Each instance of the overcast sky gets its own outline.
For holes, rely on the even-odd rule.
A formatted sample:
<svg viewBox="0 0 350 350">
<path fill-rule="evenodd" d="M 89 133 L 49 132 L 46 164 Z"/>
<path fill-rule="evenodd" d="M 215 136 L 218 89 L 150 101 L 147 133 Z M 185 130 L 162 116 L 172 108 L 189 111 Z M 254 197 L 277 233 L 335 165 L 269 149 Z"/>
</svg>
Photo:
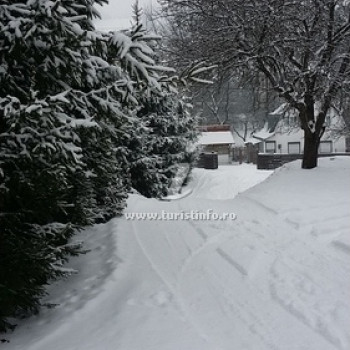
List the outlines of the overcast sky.
<svg viewBox="0 0 350 350">
<path fill-rule="evenodd" d="M 101 30 L 112 30 L 125 29 L 130 27 L 132 16 L 132 6 L 135 0 L 109 0 L 109 4 L 102 7 L 97 7 L 103 19 L 96 21 L 96 27 Z M 147 8 L 151 6 L 157 6 L 157 0 L 139 0 L 139 3 L 142 8 Z"/>
</svg>

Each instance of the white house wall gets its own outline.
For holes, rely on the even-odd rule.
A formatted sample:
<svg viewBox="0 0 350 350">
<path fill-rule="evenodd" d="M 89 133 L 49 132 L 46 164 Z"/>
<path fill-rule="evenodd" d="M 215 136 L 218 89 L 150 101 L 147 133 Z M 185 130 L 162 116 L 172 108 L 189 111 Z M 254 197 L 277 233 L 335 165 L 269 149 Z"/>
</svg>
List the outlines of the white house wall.
<svg viewBox="0 0 350 350">
<path fill-rule="evenodd" d="M 273 135 L 269 136 L 260 136 L 266 133 L 266 127 L 259 132 L 255 132 L 254 136 L 262 140 L 266 140 L 260 146 L 260 152 L 268 152 L 267 146 L 273 146 L 267 142 L 275 141 L 276 147 L 276 153 L 288 153 L 288 143 L 300 143 L 300 153 L 303 153 L 304 143 L 304 132 L 300 129 L 298 116 L 296 111 L 292 109 L 288 111 L 282 116 L 284 108 L 285 110 L 285 105 L 283 105 L 275 111 L 270 114 L 275 116 L 279 114 L 280 118 L 277 124 Z M 346 152 L 346 140 L 344 136 L 339 136 L 346 125 L 335 109 L 332 108 L 326 117 L 327 131 L 322 137 L 321 142 L 324 142 L 322 147 L 320 147 L 320 153 L 322 148 L 324 148 L 324 153 L 326 148 L 325 140 L 331 143 L 331 152 L 338 153 Z M 295 150 L 298 147 L 294 146 Z"/>
<path fill-rule="evenodd" d="M 333 134 L 332 136 L 328 133 L 324 133 L 326 134 L 322 137 L 321 141 L 331 141 L 333 146 L 332 151 L 336 153 L 339 153 L 346 152 L 346 142 L 345 137 L 336 137 L 335 139 Z"/>
<path fill-rule="evenodd" d="M 232 160 L 229 154 L 218 154 L 218 164 L 221 165 L 227 165 L 232 163 Z"/>
<path fill-rule="evenodd" d="M 277 132 L 266 140 L 265 143 L 271 141 L 275 141 L 276 145 L 276 153 L 288 153 L 288 143 L 299 142 L 300 144 L 300 153 L 303 153 L 304 145 L 304 134 L 303 130 L 299 129 L 300 130 L 292 130 L 286 133 Z M 320 141 L 332 141 L 332 152 L 339 153 L 346 151 L 345 138 L 343 137 L 335 138 L 330 136 L 329 133 L 325 133 L 325 134 Z"/>
<path fill-rule="evenodd" d="M 288 153 L 288 143 L 291 142 L 300 142 L 300 144 L 301 154 L 304 147 L 304 141 L 303 132 L 301 131 L 291 131 L 288 133 L 277 133 L 266 140 L 267 142 L 271 141 L 275 141 L 276 145 L 276 153 Z"/>
</svg>

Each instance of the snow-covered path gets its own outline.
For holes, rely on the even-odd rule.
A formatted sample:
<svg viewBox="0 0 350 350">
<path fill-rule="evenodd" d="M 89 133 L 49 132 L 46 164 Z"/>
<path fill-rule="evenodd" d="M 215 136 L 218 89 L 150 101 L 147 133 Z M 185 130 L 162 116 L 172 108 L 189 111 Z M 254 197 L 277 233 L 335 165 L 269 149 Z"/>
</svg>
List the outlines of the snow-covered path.
<svg viewBox="0 0 350 350">
<path fill-rule="evenodd" d="M 266 178 L 269 173 L 253 171 L 249 166 L 220 168 L 217 172 L 195 169 L 192 195 L 177 201 L 167 202 L 147 199 L 134 195 L 129 200 L 127 212 L 178 213 L 199 212 L 236 213 L 236 220 L 136 220 L 116 219 L 91 231 L 88 240 L 94 250 L 84 258 L 91 265 L 86 268 L 79 257 L 79 263 L 83 273 L 64 285 L 58 284 L 55 293 L 61 306 L 27 322 L 15 332 L 3 349 L 49 350 L 180 350 L 346 350 L 350 348 L 350 241 L 349 237 L 350 217 L 350 158 L 336 158 L 335 160 L 321 159 L 319 169 L 302 171 L 299 163 L 293 163 L 277 171 L 261 184 L 243 193 L 238 194 Z M 98 244 L 93 240 L 97 233 L 99 238 Z M 62 290 L 67 293 L 62 297 Z"/>
</svg>

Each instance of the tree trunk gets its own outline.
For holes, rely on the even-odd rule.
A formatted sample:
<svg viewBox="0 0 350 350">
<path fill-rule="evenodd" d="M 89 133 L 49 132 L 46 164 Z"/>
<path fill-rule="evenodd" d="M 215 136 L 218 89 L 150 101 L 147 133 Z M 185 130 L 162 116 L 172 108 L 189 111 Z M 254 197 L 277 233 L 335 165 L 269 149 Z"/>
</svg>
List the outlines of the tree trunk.
<svg viewBox="0 0 350 350">
<path fill-rule="evenodd" d="M 311 169 L 317 167 L 318 155 L 318 151 L 320 140 L 320 139 L 317 135 L 317 133 L 314 133 L 304 132 L 304 151 L 302 164 L 302 168 L 305 169 Z"/>
</svg>

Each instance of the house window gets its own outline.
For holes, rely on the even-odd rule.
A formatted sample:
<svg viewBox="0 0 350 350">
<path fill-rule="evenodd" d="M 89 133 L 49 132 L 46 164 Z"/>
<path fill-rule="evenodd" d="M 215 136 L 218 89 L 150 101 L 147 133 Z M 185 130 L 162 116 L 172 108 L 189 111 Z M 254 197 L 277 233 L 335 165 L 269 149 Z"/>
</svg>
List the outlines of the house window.
<svg viewBox="0 0 350 350">
<path fill-rule="evenodd" d="M 326 127 L 330 127 L 331 123 L 331 119 L 330 115 L 327 115 L 325 119 L 325 125 Z"/>
<path fill-rule="evenodd" d="M 274 141 L 266 141 L 265 144 L 265 152 L 268 153 L 276 153 L 276 142 Z"/>
<path fill-rule="evenodd" d="M 289 115 L 288 122 L 290 127 L 291 126 L 293 127 L 298 125 L 298 119 L 296 115 Z"/>
<path fill-rule="evenodd" d="M 322 153 L 332 153 L 332 141 L 321 141 L 319 147 L 319 152 Z"/>
<path fill-rule="evenodd" d="M 288 153 L 291 154 L 300 154 L 300 142 L 288 142 Z"/>
<path fill-rule="evenodd" d="M 260 153 L 264 153 L 264 143 L 262 142 L 261 141 L 258 145 L 258 152 Z"/>
</svg>

